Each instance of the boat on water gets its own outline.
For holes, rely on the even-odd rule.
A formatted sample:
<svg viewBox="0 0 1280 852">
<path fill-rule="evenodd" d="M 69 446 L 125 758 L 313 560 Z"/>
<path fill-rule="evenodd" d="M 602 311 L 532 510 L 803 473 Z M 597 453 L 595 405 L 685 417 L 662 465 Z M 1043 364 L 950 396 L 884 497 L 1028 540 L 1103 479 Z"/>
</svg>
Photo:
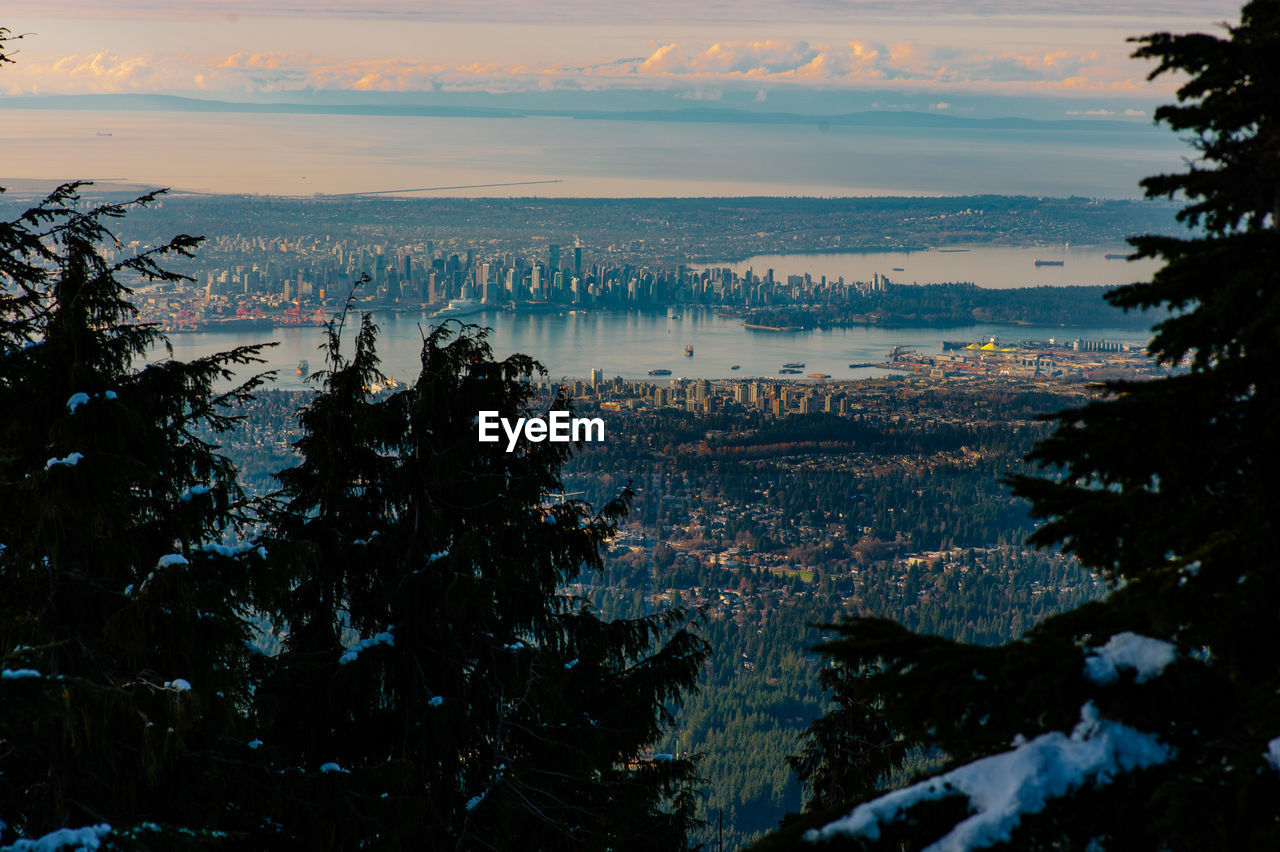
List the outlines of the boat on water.
<svg viewBox="0 0 1280 852">
<path fill-rule="evenodd" d="M 1037 259 L 1033 261 L 1035 267 L 1050 266 L 1059 267 L 1064 266 L 1064 260 L 1047 260 Z"/>
<path fill-rule="evenodd" d="M 269 331 L 275 328 L 275 322 L 271 317 L 239 315 L 239 316 L 217 319 L 211 319 L 205 322 L 198 330 L 205 331 Z"/>
<path fill-rule="evenodd" d="M 1109 253 L 1104 253 L 1104 259 L 1108 260 L 1123 259 L 1128 259 L 1129 255 L 1124 253 Z"/>
<path fill-rule="evenodd" d="M 685 355 L 688 357 L 692 357 L 694 354 L 694 349 L 691 343 L 685 347 Z"/>
<path fill-rule="evenodd" d="M 740 369 L 740 365 L 734 364 L 736 365 L 731 365 L 730 369 L 733 370 L 738 370 Z"/>
<path fill-rule="evenodd" d="M 660 369 L 651 369 L 648 371 L 648 375 L 655 376 L 662 376 L 671 375 L 672 371 L 668 369 L 658 368 Z"/>
<path fill-rule="evenodd" d="M 900 272 L 904 272 L 905 268 L 898 267 L 894 267 L 890 269 L 892 270 L 890 271 Z"/>
<path fill-rule="evenodd" d="M 777 371 L 781 374 L 793 374 L 797 375 L 801 374 L 802 370 L 801 369 L 789 368 L 785 367 Z"/>
<path fill-rule="evenodd" d="M 309 365 L 308 361 L 304 359 L 299 362 L 296 371 L 298 376 L 305 377 L 309 375 Z"/>
<path fill-rule="evenodd" d="M 804 363 L 794 362 L 789 363 L 784 363 L 782 368 L 795 369 L 803 369 L 806 365 Z"/>
<path fill-rule="evenodd" d="M 450 301 L 447 306 L 438 310 L 431 314 L 432 319 L 442 319 L 465 316 L 480 312 L 484 306 L 479 299 L 463 298 Z"/>
<path fill-rule="evenodd" d="M 831 377 L 830 374 L 817 372 L 805 374 L 809 378 L 822 379 Z"/>
</svg>

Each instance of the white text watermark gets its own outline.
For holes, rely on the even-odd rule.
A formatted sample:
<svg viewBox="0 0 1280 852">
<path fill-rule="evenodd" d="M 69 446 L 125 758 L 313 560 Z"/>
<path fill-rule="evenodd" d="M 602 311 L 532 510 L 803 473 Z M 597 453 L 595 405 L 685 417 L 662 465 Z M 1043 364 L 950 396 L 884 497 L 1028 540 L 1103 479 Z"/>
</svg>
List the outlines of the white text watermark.
<svg viewBox="0 0 1280 852">
<path fill-rule="evenodd" d="M 553 410 L 544 418 L 538 417 L 518 418 L 514 421 L 500 416 L 498 411 L 479 411 L 477 417 L 479 442 L 500 442 L 504 433 L 507 439 L 506 452 L 513 452 L 521 439 L 535 443 L 544 441 L 557 442 L 591 442 L 604 440 L 604 421 L 600 418 L 572 418 L 569 411 Z"/>
</svg>

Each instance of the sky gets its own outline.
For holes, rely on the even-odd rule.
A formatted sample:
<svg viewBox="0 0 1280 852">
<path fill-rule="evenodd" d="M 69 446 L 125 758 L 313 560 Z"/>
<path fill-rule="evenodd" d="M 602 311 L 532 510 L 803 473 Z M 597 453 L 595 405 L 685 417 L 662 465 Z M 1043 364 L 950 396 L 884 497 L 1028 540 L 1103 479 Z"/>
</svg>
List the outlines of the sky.
<svg viewBox="0 0 1280 852">
<path fill-rule="evenodd" d="M 536 0 L 5 0 L 0 25 L 23 37 L 6 45 L 15 62 L 0 66 L 0 185 L 88 176 L 198 191 L 302 194 L 386 191 L 463 194 L 629 195 L 1072 194 L 1132 198 L 1141 177 L 1177 166 L 1190 150 L 1166 130 L 1151 127 L 1154 109 L 1173 98 L 1178 78 L 1147 79 L 1151 65 L 1131 58 L 1131 36 L 1154 32 L 1213 31 L 1239 15 L 1227 0 L 1018 0 Z M 175 96 L 236 104 L 212 114 L 171 98 L 121 99 L 120 95 Z M 1037 133 L 980 123 L 995 118 L 1034 119 Z"/>
<path fill-rule="evenodd" d="M 0 25 L 26 36 L 18 45 L 18 62 L 0 73 L 0 94 L 166 93 L 227 100 L 275 99 L 341 92 L 353 98 L 391 93 L 433 96 L 544 94 L 650 93 L 676 104 L 712 103 L 745 93 L 752 104 L 803 104 L 803 110 L 839 112 L 842 95 L 858 94 L 855 105 L 990 114 L 1017 114 L 1143 118 L 1153 104 L 1169 98 L 1176 80 L 1145 81 L 1148 66 L 1129 58 L 1128 36 L 1159 30 L 1206 30 L 1238 16 L 1235 4 L 1218 0 L 1019 2 L 936 0 L 711 0 L 695 4 L 656 0 L 563 0 L 440 2 L 433 0 L 8 0 Z"/>
</svg>

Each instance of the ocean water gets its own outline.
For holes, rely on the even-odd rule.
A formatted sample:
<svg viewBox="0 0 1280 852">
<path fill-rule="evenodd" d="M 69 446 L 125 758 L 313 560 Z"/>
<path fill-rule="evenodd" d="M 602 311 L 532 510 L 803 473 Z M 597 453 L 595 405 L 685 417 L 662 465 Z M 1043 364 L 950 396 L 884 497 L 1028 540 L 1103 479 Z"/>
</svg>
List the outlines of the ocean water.
<svg viewBox="0 0 1280 852">
<path fill-rule="evenodd" d="M 1157 260 L 1128 261 L 1106 255 L 1127 254 L 1133 250 L 1125 244 L 1080 246 L 1060 244 L 1034 247 L 976 246 L 969 248 L 953 247 L 910 252 L 849 252 L 757 255 L 733 262 L 705 265 L 731 268 L 740 274 L 750 269 L 759 276 L 772 269 L 776 280 L 785 280 L 788 275 L 809 275 L 815 280 L 825 275 L 828 280 L 871 281 L 876 273 L 902 284 L 953 282 L 969 282 L 985 288 L 998 289 L 1041 286 L 1100 285 L 1112 286 L 1150 279 L 1163 263 Z M 1062 266 L 1036 265 L 1036 260 L 1061 261 Z"/>
<path fill-rule="evenodd" d="M 1177 169 L 1189 149 L 1171 134 L 1137 122 L 1129 129 L 1102 131 L 1024 131 L 942 128 L 872 128 L 807 124 L 773 125 L 553 118 L 482 118 L 9 109 L 0 112 L 0 180 L 89 178 L 165 186 L 193 192 L 303 195 L 449 187 L 438 192 L 451 195 L 604 197 L 789 195 L 832 196 L 876 194 L 947 195 L 983 193 L 1124 198 L 1140 196 L 1137 180 L 1157 172 Z M 533 180 L 551 183 L 458 189 L 476 184 L 522 184 Z"/>
<path fill-rule="evenodd" d="M 1145 344 L 1150 335 L 1133 329 L 1077 328 L 989 324 L 940 329 L 845 328 L 781 333 L 745 329 L 740 319 L 720 316 L 711 311 L 697 309 L 673 318 L 657 313 L 603 311 L 586 313 L 528 313 L 487 312 L 467 317 L 465 321 L 491 328 L 490 342 L 498 358 L 519 352 L 533 356 L 546 366 L 550 378 L 587 377 L 592 369 L 601 369 L 606 376 L 665 382 L 675 378 L 787 378 L 777 371 L 785 362 L 804 362 L 806 372 L 828 372 L 833 380 L 871 377 L 888 373 L 880 368 L 850 368 L 848 364 L 879 363 L 893 346 L 904 345 L 923 351 L 938 351 L 942 340 L 976 339 L 993 335 L 1004 341 L 1087 338 Z M 267 363 L 260 368 L 277 370 L 275 387 L 290 389 L 306 386 L 295 370 L 305 358 L 313 371 L 322 367 L 322 328 L 277 328 L 269 335 L 220 331 L 172 335 L 176 358 L 186 360 L 244 344 L 268 340 L 278 344 L 265 352 Z M 418 313 L 374 313 L 381 328 L 378 349 L 384 372 L 405 381 L 417 377 L 423 331 L 431 326 L 430 318 Z M 648 369 L 671 369 L 671 377 L 649 377 Z M 687 344 L 694 347 L 693 357 L 684 354 Z"/>
</svg>

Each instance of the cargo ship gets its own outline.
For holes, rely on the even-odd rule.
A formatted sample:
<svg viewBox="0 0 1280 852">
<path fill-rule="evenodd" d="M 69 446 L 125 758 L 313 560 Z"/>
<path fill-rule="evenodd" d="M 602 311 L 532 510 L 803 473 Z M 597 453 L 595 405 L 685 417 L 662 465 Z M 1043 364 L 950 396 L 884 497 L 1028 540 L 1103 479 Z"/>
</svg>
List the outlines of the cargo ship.
<svg viewBox="0 0 1280 852">
<path fill-rule="evenodd" d="M 790 363 L 784 363 L 782 368 L 793 369 L 802 369 L 806 366 L 804 363 L 799 363 L 794 362 Z"/>
<path fill-rule="evenodd" d="M 1065 262 L 1061 260 L 1047 260 L 1037 259 L 1033 262 L 1035 267 L 1048 266 L 1054 266 L 1058 267 L 1063 266 Z"/>
<path fill-rule="evenodd" d="M 691 358 L 694 354 L 694 347 L 690 344 L 685 347 L 685 355 Z"/>
<path fill-rule="evenodd" d="M 668 369 L 651 369 L 648 371 L 648 375 L 655 376 L 662 376 L 671 375 L 672 371 Z"/>
<path fill-rule="evenodd" d="M 793 368 L 784 367 L 777 371 L 781 374 L 793 374 L 797 375 L 801 374 L 802 370 Z"/>
<path fill-rule="evenodd" d="M 272 331 L 275 326 L 275 321 L 271 317 L 260 316 L 238 315 L 238 316 L 220 319 L 212 319 L 207 321 L 199 327 L 199 331 Z"/>
<path fill-rule="evenodd" d="M 1104 259 L 1108 260 L 1121 259 L 1128 259 L 1129 255 L 1122 253 L 1104 253 Z"/>
<path fill-rule="evenodd" d="M 805 374 L 809 378 L 820 379 L 831 378 L 830 374 L 818 372 Z"/>
</svg>

